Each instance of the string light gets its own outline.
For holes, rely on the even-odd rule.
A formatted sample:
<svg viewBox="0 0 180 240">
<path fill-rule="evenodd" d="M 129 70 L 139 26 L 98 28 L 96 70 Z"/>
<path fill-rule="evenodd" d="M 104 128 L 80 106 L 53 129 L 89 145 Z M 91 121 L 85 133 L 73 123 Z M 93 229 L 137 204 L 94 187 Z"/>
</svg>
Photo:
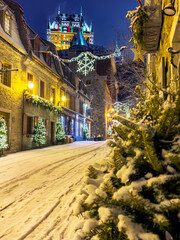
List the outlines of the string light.
<svg viewBox="0 0 180 240">
<path fill-rule="evenodd" d="M 60 58 L 56 55 L 54 54 L 50 51 L 38 51 L 40 52 L 47 53 L 54 57 L 56 59 L 61 62 L 68 63 L 77 62 L 78 66 L 77 72 L 82 72 L 85 76 L 90 72 L 95 70 L 94 65 L 95 60 L 102 60 L 111 59 L 109 58 L 120 56 L 122 51 L 128 47 L 124 46 L 122 47 L 116 51 L 108 55 L 98 56 L 95 55 L 90 52 L 84 52 L 80 53 L 77 57 L 74 57 L 70 59 L 66 59 Z"/>
</svg>

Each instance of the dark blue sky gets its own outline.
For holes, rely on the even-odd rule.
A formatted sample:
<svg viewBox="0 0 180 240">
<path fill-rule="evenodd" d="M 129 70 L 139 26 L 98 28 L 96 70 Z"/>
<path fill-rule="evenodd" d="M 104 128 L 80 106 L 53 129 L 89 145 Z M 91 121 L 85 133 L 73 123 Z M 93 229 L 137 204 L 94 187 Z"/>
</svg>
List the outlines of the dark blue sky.
<svg viewBox="0 0 180 240">
<path fill-rule="evenodd" d="M 49 16 L 52 20 L 57 14 L 58 7 L 61 6 L 61 11 L 65 13 L 80 13 L 80 7 L 82 6 L 84 18 L 89 25 L 92 20 L 94 30 L 95 40 L 95 44 L 106 46 L 108 46 L 110 42 L 116 40 L 115 32 L 114 29 L 118 29 L 120 31 L 126 31 L 130 23 L 126 18 L 126 14 L 128 10 L 134 10 L 138 4 L 137 0 L 50 0 L 14 0 L 17 2 L 23 7 L 26 20 L 27 24 L 39 35 L 44 38 L 46 38 L 46 32 Z"/>
</svg>

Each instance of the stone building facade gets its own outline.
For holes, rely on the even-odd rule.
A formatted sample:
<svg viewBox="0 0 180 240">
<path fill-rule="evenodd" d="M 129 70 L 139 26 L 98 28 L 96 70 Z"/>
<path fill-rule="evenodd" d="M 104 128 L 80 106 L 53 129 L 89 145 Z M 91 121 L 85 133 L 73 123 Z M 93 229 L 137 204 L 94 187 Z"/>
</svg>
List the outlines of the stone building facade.
<svg viewBox="0 0 180 240">
<path fill-rule="evenodd" d="M 0 3 L 0 68 L 1 72 L 0 79 L 0 116 L 5 119 L 8 129 L 8 151 L 13 152 L 34 147 L 33 138 L 34 128 L 40 118 L 43 119 L 47 132 L 47 141 L 46 145 L 50 145 L 56 142 L 55 134 L 56 128 L 56 124 L 59 119 L 63 120 L 63 124 L 66 131 L 66 135 L 73 136 L 75 140 L 83 140 L 83 129 L 86 124 L 91 132 L 91 120 L 87 115 L 87 110 L 90 106 L 90 98 L 87 92 L 78 88 L 81 81 L 77 75 L 73 73 L 68 66 L 64 66 L 54 57 L 46 52 L 49 51 L 56 55 L 56 47 L 51 43 L 41 38 L 26 24 L 22 8 L 16 3 L 10 0 L 2 0 Z M 33 89 L 28 88 L 29 84 L 33 84 Z"/>
</svg>

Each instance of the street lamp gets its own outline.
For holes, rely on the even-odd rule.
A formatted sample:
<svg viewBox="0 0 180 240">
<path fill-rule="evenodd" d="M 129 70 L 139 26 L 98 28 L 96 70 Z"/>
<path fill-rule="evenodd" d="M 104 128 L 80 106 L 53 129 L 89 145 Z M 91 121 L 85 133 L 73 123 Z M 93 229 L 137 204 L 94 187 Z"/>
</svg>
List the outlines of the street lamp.
<svg viewBox="0 0 180 240">
<path fill-rule="evenodd" d="M 174 9 L 175 0 L 171 0 L 171 2 L 164 7 L 163 11 L 165 15 L 170 16 L 174 16 L 176 12 L 175 7 Z"/>
<path fill-rule="evenodd" d="M 26 91 L 31 90 L 29 89 L 33 89 L 34 85 L 32 81 L 28 81 L 28 88 L 23 90 L 23 96 L 22 111 L 22 127 L 21 142 L 21 150 L 23 150 L 23 135 L 24 121 L 24 109 L 25 95 Z"/>
</svg>

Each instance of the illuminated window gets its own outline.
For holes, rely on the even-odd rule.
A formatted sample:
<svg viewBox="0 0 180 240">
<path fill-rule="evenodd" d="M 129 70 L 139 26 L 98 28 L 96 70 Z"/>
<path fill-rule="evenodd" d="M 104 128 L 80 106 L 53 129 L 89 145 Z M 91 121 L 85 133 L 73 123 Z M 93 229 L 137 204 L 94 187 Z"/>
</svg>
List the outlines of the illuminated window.
<svg viewBox="0 0 180 240">
<path fill-rule="evenodd" d="M 42 81 L 40 81 L 40 97 L 44 98 L 45 96 L 45 83 Z"/>
<path fill-rule="evenodd" d="M 11 20 L 9 16 L 5 14 L 4 28 L 5 32 L 10 35 L 11 35 Z"/>
<path fill-rule="evenodd" d="M 60 89 L 60 102 L 61 106 L 65 106 L 65 101 L 64 100 L 65 94 L 65 90 L 64 89 Z"/>
<path fill-rule="evenodd" d="M 10 65 L 6 63 L 2 63 L 2 69 L 4 72 L 2 74 L 1 79 L 1 83 L 9 87 L 11 86 L 11 72 L 7 70 L 11 69 L 11 65 Z"/>
<path fill-rule="evenodd" d="M 31 94 L 33 94 L 33 87 L 32 89 L 28 88 L 28 85 L 31 81 L 33 84 L 33 75 L 29 73 L 27 73 L 27 84 L 28 92 Z"/>
<path fill-rule="evenodd" d="M 54 105 L 55 103 L 55 89 L 53 88 L 51 88 L 50 100 Z"/>
</svg>

